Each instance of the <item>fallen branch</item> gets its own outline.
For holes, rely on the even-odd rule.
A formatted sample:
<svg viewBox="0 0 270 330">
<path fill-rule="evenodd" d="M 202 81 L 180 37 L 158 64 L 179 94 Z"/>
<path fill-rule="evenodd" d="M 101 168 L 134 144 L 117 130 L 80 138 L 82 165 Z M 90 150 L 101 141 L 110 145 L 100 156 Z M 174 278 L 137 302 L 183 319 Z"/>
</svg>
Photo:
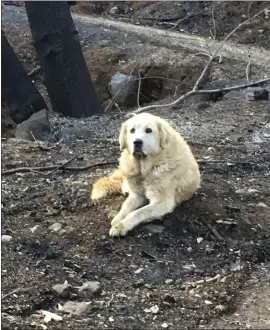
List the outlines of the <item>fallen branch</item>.
<svg viewBox="0 0 270 330">
<path fill-rule="evenodd" d="M 126 117 L 130 116 L 132 114 L 137 114 L 144 111 L 147 111 L 159 108 L 175 106 L 176 105 L 182 101 L 194 95 L 203 94 L 210 94 L 214 93 L 225 92 L 224 93 L 245 88 L 254 86 L 270 81 L 270 77 L 250 83 L 241 85 L 236 85 L 234 86 L 215 89 L 209 90 L 194 90 L 194 89 L 183 95 L 171 103 L 165 104 L 152 105 L 143 107 L 132 112 L 127 114 Z"/>
<path fill-rule="evenodd" d="M 194 95 L 199 94 L 206 94 L 218 92 L 224 92 L 238 89 L 256 85 L 261 82 L 270 81 L 270 77 L 263 80 L 249 84 L 230 87 L 213 90 L 199 90 L 199 86 L 204 78 L 206 73 L 209 69 L 210 65 L 215 58 L 226 41 L 240 28 L 246 24 L 252 19 L 258 16 L 266 10 L 268 6 L 251 17 L 241 23 L 237 26 L 228 34 L 217 48 L 214 53 L 210 56 L 208 61 L 201 74 L 197 80 L 192 90 L 185 94 L 180 97 L 174 101 L 168 104 L 164 104 L 154 105 L 143 107 L 133 111 L 133 114 L 137 114 L 141 112 L 159 108 L 168 107 L 176 105 L 180 102 Z M 129 117 L 129 114 L 125 115 Z"/>
<path fill-rule="evenodd" d="M 35 172 L 33 173 L 48 171 L 52 170 L 59 169 L 59 166 L 53 165 L 49 166 L 39 167 L 19 167 L 14 169 L 3 171 L 1 172 L 2 176 L 18 173 Z M 67 167 L 61 168 L 61 169 L 69 171 L 85 171 L 91 168 L 93 168 L 101 166 L 114 165 L 118 163 L 118 161 L 113 161 L 107 162 L 103 161 L 103 162 L 96 163 L 94 164 L 90 164 L 86 166 L 78 167 Z"/>
<path fill-rule="evenodd" d="M 4 299 L 11 295 L 12 295 L 19 292 L 26 292 L 30 290 L 32 288 L 19 288 L 15 289 L 8 293 L 2 296 L 2 299 Z"/>
<path fill-rule="evenodd" d="M 52 174 L 58 170 L 59 170 L 63 168 L 68 164 L 70 163 L 77 158 L 82 154 L 83 154 L 83 151 L 79 153 L 74 156 L 73 157 L 62 164 L 61 164 L 51 171 L 47 173 L 47 175 L 51 175 Z"/>
</svg>

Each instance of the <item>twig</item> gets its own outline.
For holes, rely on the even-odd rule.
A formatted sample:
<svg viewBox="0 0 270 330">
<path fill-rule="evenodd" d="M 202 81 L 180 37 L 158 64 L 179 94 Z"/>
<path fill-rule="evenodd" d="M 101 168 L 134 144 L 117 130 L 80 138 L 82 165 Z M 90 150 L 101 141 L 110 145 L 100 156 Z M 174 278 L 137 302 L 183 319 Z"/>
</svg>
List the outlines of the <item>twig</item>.
<svg viewBox="0 0 270 330">
<path fill-rule="evenodd" d="M 68 164 L 72 162 L 73 160 L 77 158 L 82 154 L 84 153 L 83 151 L 75 155 L 71 158 L 62 164 L 61 164 L 51 171 L 46 174 L 46 175 L 50 175 L 54 173 L 58 170 L 62 169 L 63 168 Z"/>
<path fill-rule="evenodd" d="M 193 95 L 198 94 L 206 94 L 211 93 L 214 91 L 209 91 L 207 92 L 206 90 L 203 92 L 199 90 L 199 86 L 203 79 L 212 62 L 217 55 L 220 50 L 223 46 L 226 41 L 240 28 L 252 19 L 258 16 L 265 11 L 267 7 L 265 8 L 246 20 L 241 23 L 232 30 L 224 39 L 211 56 L 201 74 L 195 84 L 192 90 L 185 94 L 180 97 L 174 101 L 168 104 L 158 105 L 154 105 L 143 107 L 132 112 L 135 113 L 139 113 L 144 111 L 153 109 L 166 107 L 175 105 L 187 98 Z M 227 91 L 236 90 L 234 89 L 249 87 L 244 85 L 242 85 L 242 87 L 235 88 L 236 86 L 230 87 L 232 88 L 227 88 Z M 222 89 L 216 91 L 225 91 L 226 88 Z M 254 83 L 251 85 L 249 86 L 254 86 Z M 255 84 L 257 84 L 256 81 Z"/>
<path fill-rule="evenodd" d="M 250 81 L 251 73 L 251 54 L 249 54 L 249 59 L 246 69 L 246 75 L 247 83 L 251 82 Z"/>
<path fill-rule="evenodd" d="M 213 1 L 212 6 L 212 16 L 213 26 L 213 30 L 214 30 L 212 34 L 212 29 L 210 29 L 210 33 L 214 41 L 215 39 L 216 41 L 216 23 L 214 15 L 214 7 L 215 5 Z"/>
<path fill-rule="evenodd" d="M 185 94 L 180 97 L 171 103 L 165 104 L 152 105 L 143 107 L 132 112 L 132 114 L 137 114 L 144 111 L 147 111 L 159 108 L 175 106 L 176 105 L 182 101 L 194 95 L 201 94 L 207 94 L 223 92 L 229 92 L 235 90 L 241 89 L 257 85 L 270 81 L 270 77 L 264 79 L 256 81 L 252 83 L 222 88 L 210 90 L 192 90 Z M 130 116 L 131 113 L 127 113 L 126 117 Z"/>
<path fill-rule="evenodd" d="M 208 227 L 209 229 L 214 235 L 218 240 L 223 242 L 225 241 L 224 239 L 219 233 L 212 225 L 205 221 L 203 221 L 204 225 Z"/>
<path fill-rule="evenodd" d="M 265 11 L 265 7 L 264 9 L 260 11 L 251 17 L 241 23 L 232 30 L 225 38 L 213 54 L 209 60 L 200 76 L 195 85 L 193 89 L 193 90 L 197 90 L 199 85 L 204 77 L 205 74 L 209 67 L 211 63 L 218 53 L 223 46 L 226 41 L 240 28 L 247 23 L 252 19 L 256 17 Z"/>
<path fill-rule="evenodd" d="M 111 299 L 108 301 L 107 306 L 108 307 L 109 307 L 114 298 L 114 294 L 112 293 Z"/>
<path fill-rule="evenodd" d="M 1 172 L 2 176 L 9 175 L 16 173 L 35 172 L 40 172 L 57 169 L 60 166 L 55 166 L 51 165 L 53 166 L 37 167 L 19 167 L 14 169 L 3 171 Z M 64 170 L 71 171 L 83 171 L 93 168 L 101 166 L 113 165 L 118 163 L 118 161 L 114 161 L 106 162 L 103 161 L 103 162 L 92 164 L 86 165 L 88 166 L 78 167 L 65 167 Z"/>
<path fill-rule="evenodd" d="M 2 296 L 2 299 L 4 299 L 13 294 L 20 292 L 26 292 L 30 290 L 32 288 L 18 288 L 16 289 L 15 289 L 8 293 Z"/>
</svg>

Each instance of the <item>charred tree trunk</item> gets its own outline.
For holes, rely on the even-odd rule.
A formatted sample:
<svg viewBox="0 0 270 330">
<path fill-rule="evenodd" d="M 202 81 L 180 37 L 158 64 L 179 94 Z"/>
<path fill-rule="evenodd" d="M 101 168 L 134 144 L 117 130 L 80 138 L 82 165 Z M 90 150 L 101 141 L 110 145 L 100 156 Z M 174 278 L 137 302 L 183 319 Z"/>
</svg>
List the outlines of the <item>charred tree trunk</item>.
<svg viewBox="0 0 270 330">
<path fill-rule="evenodd" d="M 25 5 L 32 34 L 34 43 L 39 59 L 44 76 L 44 82 L 48 91 L 54 111 L 59 112 L 66 116 L 75 117 L 79 118 L 101 113 L 103 112 L 83 56 L 78 37 L 78 33 L 75 28 L 70 12 L 69 4 L 65 1 L 25 1 Z"/>
<path fill-rule="evenodd" d="M 14 122 L 18 124 L 27 119 L 34 113 L 47 108 L 45 101 L 32 82 L 31 78 L 27 74 L 22 64 L 19 60 L 12 47 L 8 41 L 3 30 L 1 28 L 2 57 L 2 85 L 1 90 L 3 99 L 6 103 L 9 109 L 10 116 Z"/>
</svg>

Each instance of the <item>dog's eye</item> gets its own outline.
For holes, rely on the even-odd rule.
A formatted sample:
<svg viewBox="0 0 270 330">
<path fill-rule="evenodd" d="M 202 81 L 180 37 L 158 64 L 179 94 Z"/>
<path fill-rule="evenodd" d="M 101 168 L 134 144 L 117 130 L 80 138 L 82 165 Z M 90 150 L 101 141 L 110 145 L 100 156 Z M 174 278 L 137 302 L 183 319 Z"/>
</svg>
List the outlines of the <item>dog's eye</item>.
<svg viewBox="0 0 270 330">
<path fill-rule="evenodd" d="M 145 132 L 148 133 L 152 133 L 152 129 L 150 128 L 146 128 Z"/>
<path fill-rule="evenodd" d="M 130 133 L 134 133 L 135 131 L 135 129 L 133 127 L 130 131 Z"/>
</svg>

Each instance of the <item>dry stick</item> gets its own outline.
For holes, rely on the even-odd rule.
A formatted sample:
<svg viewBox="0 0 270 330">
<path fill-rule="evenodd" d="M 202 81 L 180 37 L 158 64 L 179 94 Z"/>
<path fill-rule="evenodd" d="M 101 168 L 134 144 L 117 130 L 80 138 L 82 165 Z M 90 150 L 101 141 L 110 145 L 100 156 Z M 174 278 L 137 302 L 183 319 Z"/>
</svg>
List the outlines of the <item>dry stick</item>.
<svg viewBox="0 0 270 330">
<path fill-rule="evenodd" d="M 79 157 L 80 155 L 84 153 L 84 151 L 83 151 L 79 153 L 73 156 L 73 157 L 62 164 L 61 164 L 51 171 L 46 174 L 46 175 L 50 175 L 66 166 L 66 165 L 70 163 L 75 159 Z"/>
<path fill-rule="evenodd" d="M 58 166 L 50 165 L 52 166 L 38 167 L 19 167 L 14 169 L 3 171 L 1 172 L 2 176 L 9 175 L 16 173 L 20 173 L 31 172 L 37 173 L 50 170 L 58 169 Z M 89 169 L 92 168 L 100 166 L 113 165 L 118 163 L 118 161 L 114 161 L 106 162 L 103 161 L 103 162 L 92 164 L 86 165 L 88 166 L 78 167 L 65 167 L 64 170 L 75 171 L 84 171 Z"/>
<path fill-rule="evenodd" d="M 213 30 L 214 30 L 212 34 L 212 29 L 210 29 L 210 33 L 214 41 L 215 39 L 216 41 L 216 23 L 214 15 L 214 7 L 215 5 L 213 1 L 212 6 L 212 16 L 213 26 Z"/>
<path fill-rule="evenodd" d="M 210 90 L 192 90 L 189 92 L 183 95 L 176 100 L 168 104 L 164 104 L 152 105 L 144 107 L 143 107 L 132 112 L 127 114 L 125 117 L 136 114 L 140 113 L 140 112 L 152 110 L 157 108 L 170 107 L 178 104 L 179 102 L 184 100 L 194 95 L 201 94 L 208 94 L 222 92 L 227 92 L 231 91 L 245 88 L 261 84 L 270 81 L 270 77 L 264 79 L 256 81 L 252 83 L 222 88 Z"/>
<path fill-rule="evenodd" d="M 30 290 L 32 288 L 18 288 L 16 289 L 15 289 L 8 293 L 2 296 L 2 299 L 4 299 L 13 294 L 20 292 L 26 292 Z"/>
<path fill-rule="evenodd" d="M 250 81 L 251 73 L 251 52 L 249 55 L 249 59 L 246 69 L 246 75 L 247 83 L 251 82 Z"/>
<path fill-rule="evenodd" d="M 198 94 L 205 94 L 222 91 L 229 91 L 237 89 L 236 86 L 221 89 L 213 90 L 198 90 L 198 88 L 206 73 L 209 68 L 210 65 L 226 41 L 240 28 L 252 19 L 264 12 L 266 8 L 267 9 L 270 8 L 270 7 L 267 7 L 260 11 L 256 14 L 241 23 L 230 32 L 221 43 L 219 46 L 209 59 L 205 67 L 197 81 L 194 86 L 192 90 L 185 94 L 180 97 L 174 101 L 168 104 L 164 104 L 154 105 L 143 107 L 132 112 L 136 114 L 144 111 L 153 109 L 173 106 L 177 104 L 187 98 L 193 95 Z M 256 82 L 248 85 L 240 85 L 239 88 L 243 88 L 251 86 L 260 82 Z M 268 82 L 269 78 L 265 80 Z"/>
</svg>

